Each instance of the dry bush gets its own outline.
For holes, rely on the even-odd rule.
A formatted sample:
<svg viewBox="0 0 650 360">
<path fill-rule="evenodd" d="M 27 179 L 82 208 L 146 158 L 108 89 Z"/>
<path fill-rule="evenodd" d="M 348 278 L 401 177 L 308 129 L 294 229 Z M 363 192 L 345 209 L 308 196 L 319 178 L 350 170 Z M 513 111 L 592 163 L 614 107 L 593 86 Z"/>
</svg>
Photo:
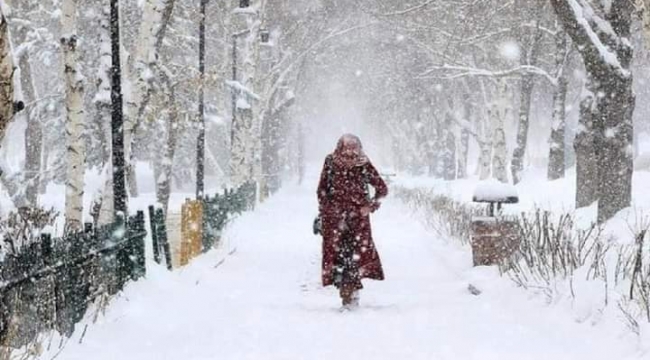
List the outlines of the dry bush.
<svg viewBox="0 0 650 360">
<path fill-rule="evenodd" d="M 512 261 L 508 275 L 518 284 L 525 287 L 529 284 L 541 285 L 539 284 L 549 285 L 558 278 L 565 279 L 572 276 L 577 269 L 586 265 L 590 265 L 588 278 L 607 278 L 604 269 L 604 259 L 610 248 L 610 244 L 603 241 L 601 230 L 597 225 L 593 224 L 586 229 L 578 229 L 575 225 L 573 214 L 561 214 L 556 220 L 552 220 L 552 214 L 538 209 L 530 215 L 522 214 L 517 218 L 517 226 L 519 230 L 519 236 L 521 240 L 517 258 Z"/>
<path fill-rule="evenodd" d="M 53 226 L 59 214 L 53 208 L 48 210 L 40 208 L 23 207 L 14 212 L 10 212 L 7 217 L 0 222 L 0 233 L 3 243 L 4 252 L 8 254 L 17 254 L 22 248 L 39 239 L 41 233 L 49 226 Z"/>
<path fill-rule="evenodd" d="M 507 262 L 500 264 L 500 271 L 521 287 L 540 289 L 551 298 L 558 282 L 568 280 L 571 288 L 571 296 L 576 297 L 573 287 L 574 277 L 577 269 L 583 269 L 586 276 L 585 281 L 599 280 L 604 282 L 604 296 L 606 306 L 609 298 L 610 279 L 614 280 L 614 287 L 625 290 L 626 295 L 618 301 L 618 305 L 629 328 L 639 334 L 639 319 L 644 318 L 650 323 L 650 252 L 647 251 L 644 240 L 650 226 L 650 218 L 637 215 L 633 226 L 628 224 L 630 233 L 635 235 L 636 241 L 634 245 L 619 244 L 612 238 L 605 237 L 601 227 L 596 224 L 583 228 L 576 226 L 574 214 L 569 213 L 555 214 L 537 209 L 530 213 L 524 213 L 507 219 L 515 222 L 519 233 L 520 247 Z M 414 210 L 421 212 L 427 224 L 442 237 L 455 239 L 466 245 L 471 240 L 471 218 L 481 214 L 481 210 L 476 206 L 461 203 L 443 195 L 436 194 L 429 190 L 398 188 L 393 193 Z"/>
<path fill-rule="evenodd" d="M 478 206 L 470 205 L 455 201 L 447 196 L 435 194 L 430 191 L 418 189 L 408 189 L 399 187 L 393 190 L 397 197 L 409 206 L 412 210 L 421 212 L 427 225 L 441 236 L 445 238 L 450 237 L 460 241 L 464 244 L 468 244 L 471 236 L 471 222 L 473 217 L 481 215 L 482 211 Z"/>
</svg>

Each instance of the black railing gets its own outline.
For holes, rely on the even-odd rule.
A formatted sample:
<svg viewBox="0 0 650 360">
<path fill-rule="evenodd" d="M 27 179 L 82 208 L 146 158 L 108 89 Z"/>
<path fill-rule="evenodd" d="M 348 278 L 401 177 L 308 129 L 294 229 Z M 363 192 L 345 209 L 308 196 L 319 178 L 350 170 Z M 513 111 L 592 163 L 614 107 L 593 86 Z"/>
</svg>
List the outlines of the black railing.
<svg viewBox="0 0 650 360">
<path fill-rule="evenodd" d="M 141 278 L 146 274 L 145 243 L 146 234 L 144 213 L 140 211 L 125 224 L 122 218 L 110 225 L 96 228 L 91 224 L 85 224 L 84 231 L 54 239 L 48 234 L 44 234 L 36 241 L 20 249 L 16 253 L 6 255 L 0 262 L 0 346 L 21 347 L 35 340 L 44 331 L 55 330 L 65 336 L 72 336 L 76 326 L 85 316 L 90 304 L 104 296 L 109 297 L 121 291 L 127 282 Z M 205 251 L 212 248 L 228 221 L 238 214 L 253 209 L 256 202 L 257 185 L 251 182 L 232 190 L 203 199 L 203 246 Z M 159 263 L 164 261 L 170 270 L 172 265 L 170 247 L 165 226 L 165 217 L 162 209 L 156 209 L 152 206 L 149 211 L 154 260 Z"/>
<path fill-rule="evenodd" d="M 257 194 L 257 185 L 253 182 L 248 182 L 235 189 L 229 190 L 225 189 L 223 194 L 217 194 L 211 197 L 207 196 L 203 198 L 203 250 L 207 251 L 214 246 L 215 239 L 219 239 L 223 230 L 227 223 L 233 216 L 238 215 L 245 211 L 252 210 L 255 206 Z"/>
<path fill-rule="evenodd" d="M 56 239 L 44 233 L 39 240 L 23 248 L 16 253 L 5 256 L 4 261 L 0 265 L 0 345 L 15 347 L 23 346 L 36 338 L 42 331 L 55 330 L 64 335 L 71 336 L 77 323 L 84 317 L 90 303 L 102 295 L 113 295 L 122 290 L 129 280 L 136 280 L 145 275 L 145 240 L 146 234 L 143 211 L 131 217 L 125 226 L 123 218 L 106 227 L 95 228 L 90 224 L 86 224 L 84 231 Z"/>
</svg>

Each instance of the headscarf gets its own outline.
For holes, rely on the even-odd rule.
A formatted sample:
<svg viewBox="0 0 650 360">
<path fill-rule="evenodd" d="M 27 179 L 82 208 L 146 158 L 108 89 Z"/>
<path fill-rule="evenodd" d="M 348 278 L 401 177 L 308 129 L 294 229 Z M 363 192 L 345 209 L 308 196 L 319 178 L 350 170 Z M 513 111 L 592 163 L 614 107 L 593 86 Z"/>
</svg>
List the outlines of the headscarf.
<svg viewBox="0 0 650 360">
<path fill-rule="evenodd" d="M 369 161 L 363 150 L 362 144 L 360 140 L 357 136 L 350 134 L 345 134 L 339 139 L 335 152 L 334 150 L 333 159 L 334 163 L 347 169 L 357 166 L 364 166 Z"/>
</svg>

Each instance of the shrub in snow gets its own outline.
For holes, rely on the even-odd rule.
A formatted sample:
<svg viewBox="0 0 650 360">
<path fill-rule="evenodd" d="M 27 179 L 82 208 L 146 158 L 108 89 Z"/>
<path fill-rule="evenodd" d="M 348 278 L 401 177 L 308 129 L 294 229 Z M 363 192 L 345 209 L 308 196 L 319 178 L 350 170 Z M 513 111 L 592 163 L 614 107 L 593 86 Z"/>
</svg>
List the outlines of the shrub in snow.
<svg viewBox="0 0 650 360">
<path fill-rule="evenodd" d="M 622 312 L 625 323 L 633 332 L 640 334 L 643 321 L 650 323 L 650 252 L 645 245 L 646 233 L 650 226 L 650 218 L 637 219 L 636 225 L 629 227 L 636 237 L 634 244 L 618 242 L 611 236 L 606 236 L 601 225 L 578 226 L 574 214 L 570 213 L 555 214 L 537 209 L 530 213 L 524 213 L 511 218 L 518 236 L 519 244 L 510 257 L 498 265 L 501 272 L 521 287 L 539 292 L 544 295 L 549 303 L 567 298 L 579 321 L 602 314 L 606 306 L 615 305 Z M 438 195 L 426 190 L 398 188 L 393 191 L 399 199 L 424 215 L 426 224 L 445 238 L 453 238 L 465 245 L 470 241 L 472 219 L 482 213 L 478 206 L 459 202 L 443 195 Z"/>
<path fill-rule="evenodd" d="M 46 210 L 41 208 L 23 207 L 16 211 L 9 213 L 7 217 L 0 222 L 0 234 L 3 244 L 4 252 L 8 254 L 16 254 L 22 247 L 26 246 L 35 241 L 38 241 L 42 232 L 53 225 L 60 214 L 53 209 Z"/>
</svg>

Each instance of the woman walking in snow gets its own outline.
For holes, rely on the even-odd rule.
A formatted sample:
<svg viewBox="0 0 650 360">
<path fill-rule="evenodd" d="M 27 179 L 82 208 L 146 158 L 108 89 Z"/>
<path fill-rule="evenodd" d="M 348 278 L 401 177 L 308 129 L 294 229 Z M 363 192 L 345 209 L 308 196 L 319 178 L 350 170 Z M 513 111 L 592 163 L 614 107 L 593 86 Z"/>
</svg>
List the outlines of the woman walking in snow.
<svg viewBox="0 0 650 360">
<path fill-rule="evenodd" d="M 383 281 L 384 275 L 379 256 L 372 238 L 369 214 L 380 208 L 380 200 L 388 194 L 387 186 L 373 165 L 364 153 L 361 142 L 357 136 L 348 134 L 341 137 L 334 152 L 326 157 L 317 192 L 321 222 L 321 230 L 323 237 L 322 280 L 323 286 L 335 285 L 339 290 L 343 306 L 346 309 L 357 306 L 359 299 L 358 292 L 362 287 L 361 279 L 366 278 Z M 369 184 L 374 188 L 374 196 L 370 197 Z"/>
</svg>

